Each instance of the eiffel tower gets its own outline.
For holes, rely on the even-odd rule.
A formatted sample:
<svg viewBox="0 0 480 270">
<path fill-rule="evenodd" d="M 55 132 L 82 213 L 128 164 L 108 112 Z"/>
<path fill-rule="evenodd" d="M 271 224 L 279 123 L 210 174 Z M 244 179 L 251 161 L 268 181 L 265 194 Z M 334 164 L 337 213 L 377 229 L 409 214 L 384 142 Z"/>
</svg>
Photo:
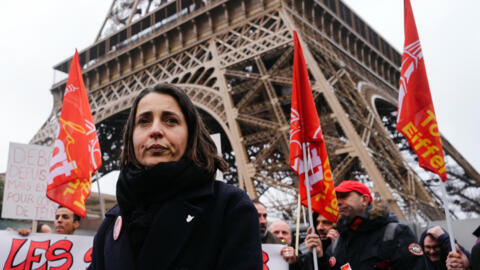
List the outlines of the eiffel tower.
<svg viewBox="0 0 480 270">
<path fill-rule="evenodd" d="M 162 82 L 176 84 L 185 90 L 194 102 L 211 132 L 221 134 L 223 156 L 231 165 L 230 171 L 224 175 L 226 181 L 242 188 L 253 198 L 263 195 L 282 194 L 281 199 L 272 199 L 271 204 L 285 218 L 292 218 L 295 207 L 298 179 L 288 166 L 289 140 L 289 121 L 293 56 L 292 30 L 299 32 L 309 72 L 312 88 L 327 146 L 334 177 L 337 184 L 344 179 L 357 179 L 367 184 L 380 199 L 400 218 L 414 221 L 443 219 L 444 215 L 440 206 L 438 178 L 418 168 L 416 160 L 405 140 L 395 129 L 395 124 L 401 56 L 395 49 L 340 0 L 114 0 L 94 44 L 80 52 L 84 78 L 103 153 L 102 175 L 118 168 L 122 130 L 134 97 L 144 88 Z M 442 136 L 448 171 L 447 189 L 453 215 L 461 212 L 468 216 L 477 216 L 480 212 L 480 175 L 446 139 Z M 53 84 L 54 105 L 50 117 L 32 139 L 31 143 L 49 145 L 53 144 L 57 120 L 61 107 L 66 80 Z M 53 67 L 57 71 L 68 73 L 70 58 Z"/>
</svg>

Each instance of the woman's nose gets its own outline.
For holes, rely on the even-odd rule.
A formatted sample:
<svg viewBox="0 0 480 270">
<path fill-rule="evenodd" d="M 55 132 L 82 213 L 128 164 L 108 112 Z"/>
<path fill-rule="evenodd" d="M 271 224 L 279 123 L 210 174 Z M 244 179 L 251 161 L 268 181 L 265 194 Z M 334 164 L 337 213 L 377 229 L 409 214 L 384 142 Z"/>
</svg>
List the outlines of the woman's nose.
<svg viewBox="0 0 480 270">
<path fill-rule="evenodd" d="M 164 132 L 163 128 L 160 122 L 158 121 L 154 121 L 154 123 L 152 125 L 150 132 L 150 136 L 154 138 L 158 138 L 163 136 L 164 135 L 163 131 Z"/>
</svg>

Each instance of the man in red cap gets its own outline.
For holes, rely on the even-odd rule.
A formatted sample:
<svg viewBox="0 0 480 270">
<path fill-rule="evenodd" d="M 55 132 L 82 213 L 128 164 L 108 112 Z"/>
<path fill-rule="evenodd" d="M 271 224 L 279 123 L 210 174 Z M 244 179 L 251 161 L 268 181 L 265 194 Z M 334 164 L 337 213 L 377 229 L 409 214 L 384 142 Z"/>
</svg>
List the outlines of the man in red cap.
<svg viewBox="0 0 480 270">
<path fill-rule="evenodd" d="M 336 187 L 336 191 L 339 209 L 339 219 L 337 224 L 340 235 L 335 242 L 328 247 L 324 255 L 318 247 L 320 269 L 339 269 L 343 270 L 376 269 L 427 269 L 424 254 L 414 235 L 408 226 L 398 223 L 398 219 L 380 202 L 374 201 L 368 187 L 357 181 L 345 180 Z"/>
</svg>

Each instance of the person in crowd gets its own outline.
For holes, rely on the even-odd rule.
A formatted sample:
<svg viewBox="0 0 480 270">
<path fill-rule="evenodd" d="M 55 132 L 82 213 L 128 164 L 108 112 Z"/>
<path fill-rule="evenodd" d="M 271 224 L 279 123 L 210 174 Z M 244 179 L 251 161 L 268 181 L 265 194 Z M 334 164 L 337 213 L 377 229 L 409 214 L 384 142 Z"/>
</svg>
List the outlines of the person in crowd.
<svg viewBox="0 0 480 270">
<path fill-rule="evenodd" d="M 271 223 L 268 229 L 274 235 L 283 243 L 288 245 L 292 245 L 292 236 L 290 227 L 286 222 L 281 220 L 278 220 Z"/>
<path fill-rule="evenodd" d="M 426 256 L 427 260 L 428 268 L 433 270 L 454 269 L 468 269 L 469 265 L 469 260 L 470 254 L 462 247 L 457 245 L 456 252 L 451 252 L 450 239 L 449 234 L 439 226 L 433 226 L 435 227 L 428 228 L 421 234 L 419 242 Z"/>
<path fill-rule="evenodd" d="M 96 233 L 93 244 L 92 261 L 88 269 L 262 269 L 262 254 L 259 233 L 258 215 L 250 199 L 245 192 L 233 186 L 214 180 L 216 170 L 226 171 L 228 165 L 217 153 L 216 147 L 191 100 L 181 88 L 167 84 L 159 84 L 142 90 L 134 101 L 124 130 L 123 143 L 120 164 L 121 170 L 117 184 L 116 195 L 118 204 L 106 213 L 106 217 Z"/>
<path fill-rule="evenodd" d="M 43 223 L 39 223 L 37 224 L 37 228 L 36 232 L 41 233 L 51 233 L 52 231 L 51 227 L 47 224 Z"/>
<path fill-rule="evenodd" d="M 398 219 L 392 214 L 387 209 L 381 202 L 374 202 L 368 187 L 358 181 L 347 180 L 340 183 L 336 188 L 339 210 L 338 231 L 341 235 L 328 248 L 324 254 L 321 246 L 316 248 L 319 259 L 320 269 L 353 269 L 357 270 L 366 269 L 426 269 L 426 264 L 423 252 L 414 235 L 408 226 L 398 223 Z"/>
<path fill-rule="evenodd" d="M 259 229 L 261 241 L 262 244 L 282 244 L 281 240 L 277 238 L 274 234 L 267 230 L 267 211 L 265 205 L 262 203 L 257 199 L 256 198 L 253 202 L 258 214 Z"/>
<path fill-rule="evenodd" d="M 324 253 L 328 247 L 339 237 L 339 233 L 336 229 L 336 223 L 330 221 L 320 214 L 315 213 L 313 214 L 314 220 L 314 225 L 316 229 L 316 233 L 312 233 L 311 227 L 307 231 L 307 235 L 304 242 L 306 247 L 311 254 L 314 247 L 321 246 L 323 251 Z"/>
<path fill-rule="evenodd" d="M 292 235 L 291 230 L 288 224 L 283 221 L 279 220 L 272 223 L 269 227 L 269 232 L 276 236 L 284 245 L 280 252 L 285 261 L 290 264 L 290 270 L 301 269 L 297 267 L 297 256 L 295 255 L 295 251 L 292 245 Z"/>
<path fill-rule="evenodd" d="M 54 225 L 54 233 L 59 234 L 63 234 L 72 235 L 80 225 L 81 216 L 79 216 L 69 209 L 62 206 L 58 206 L 55 216 Z M 46 233 L 51 233 L 52 231 L 48 225 L 46 224 L 39 223 L 37 227 L 37 232 Z M 30 229 L 22 228 L 18 229 L 18 233 L 23 236 L 28 236 L 33 231 Z"/>
</svg>

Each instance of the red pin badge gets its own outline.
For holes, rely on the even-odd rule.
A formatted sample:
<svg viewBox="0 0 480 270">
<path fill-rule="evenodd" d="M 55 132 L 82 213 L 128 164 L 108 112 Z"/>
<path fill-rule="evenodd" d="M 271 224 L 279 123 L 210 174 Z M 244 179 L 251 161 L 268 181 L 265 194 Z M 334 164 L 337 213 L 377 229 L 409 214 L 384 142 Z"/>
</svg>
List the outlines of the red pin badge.
<svg viewBox="0 0 480 270">
<path fill-rule="evenodd" d="M 113 239 L 116 240 L 117 240 L 120 234 L 122 226 L 122 217 L 120 216 L 118 216 L 115 223 L 113 231 Z"/>
<path fill-rule="evenodd" d="M 334 258 L 333 256 L 329 258 L 329 263 L 331 267 L 335 266 L 336 262 L 335 256 Z"/>
</svg>

